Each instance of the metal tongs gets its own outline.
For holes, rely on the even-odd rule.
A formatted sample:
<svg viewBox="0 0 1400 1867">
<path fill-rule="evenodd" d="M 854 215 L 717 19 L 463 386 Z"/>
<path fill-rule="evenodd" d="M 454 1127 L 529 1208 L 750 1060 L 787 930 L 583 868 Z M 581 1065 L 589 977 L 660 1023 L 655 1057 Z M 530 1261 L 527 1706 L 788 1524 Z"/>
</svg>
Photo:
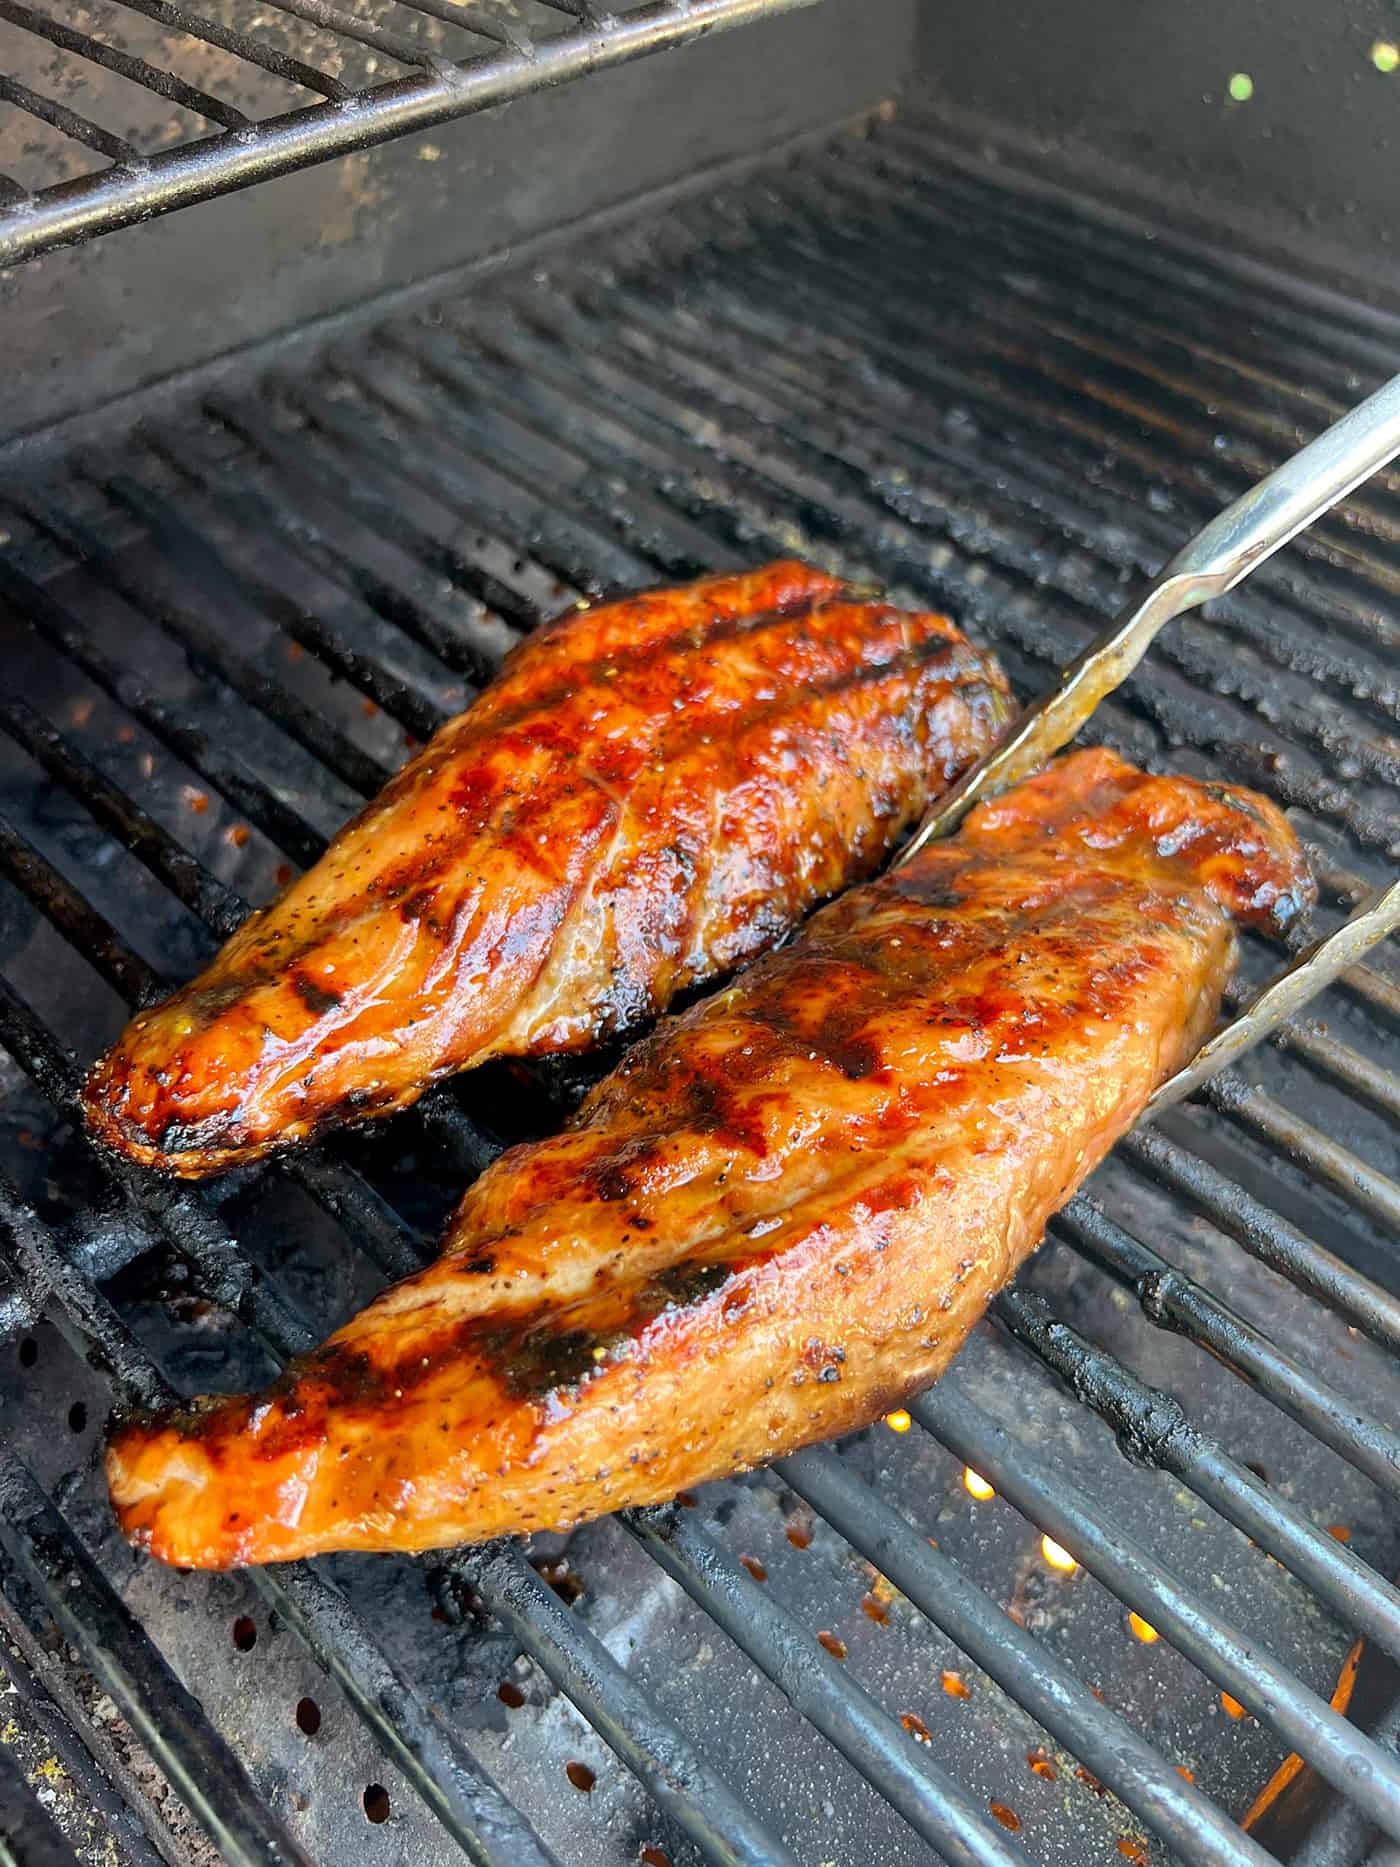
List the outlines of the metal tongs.
<svg viewBox="0 0 1400 1867">
<path fill-rule="evenodd" d="M 1271 555 L 1400 453 L 1400 376 L 1396 376 L 1219 514 L 1170 560 L 1141 599 L 1066 669 L 1055 686 L 1025 710 L 1004 738 L 931 809 L 893 866 L 907 862 L 931 841 L 950 834 L 976 802 L 998 795 L 1038 769 L 1075 736 L 1100 702 L 1132 673 L 1165 623 L 1234 588 Z M 1147 1118 L 1178 1101 L 1268 1035 L 1374 945 L 1400 927 L 1400 882 L 1394 882 L 1357 910 L 1342 927 L 1304 953 L 1239 1016 L 1205 1045 L 1193 1060 L 1158 1089 L 1145 1110 Z"/>
</svg>

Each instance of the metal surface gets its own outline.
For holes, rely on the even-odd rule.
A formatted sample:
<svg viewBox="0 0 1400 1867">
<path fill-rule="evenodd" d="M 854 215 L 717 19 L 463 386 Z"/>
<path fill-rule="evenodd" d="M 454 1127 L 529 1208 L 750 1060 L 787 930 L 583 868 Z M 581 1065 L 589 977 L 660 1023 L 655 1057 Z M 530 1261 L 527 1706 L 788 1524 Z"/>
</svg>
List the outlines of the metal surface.
<svg viewBox="0 0 1400 1867">
<path fill-rule="evenodd" d="M 13 79 L 0 78 L 0 100 L 39 118 L 112 161 L 108 171 L 54 185 L 33 196 L 16 186 L 0 213 L 0 267 L 292 172 L 329 158 L 446 122 L 755 19 L 812 4 L 810 0 L 662 0 L 535 39 L 522 27 L 510 33 L 504 46 L 491 54 L 456 58 L 443 48 L 440 35 L 405 38 L 382 32 L 343 9 L 284 0 L 282 8 L 418 73 L 373 87 L 352 87 L 301 63 L 278 66 L 276 74 L 325 94 L 326 101 L 250 125 L 206 97 L 175 99 L 224 125 L 224 133 L 145 155 L 127 141 Z M 247 44 L 166 0 L 160 22 L 176 31 L 249 57 Z M 494 41 L 504 36 L 481 11 L 420 6 L 417 10 Z M 162 95 L 173 95 L 174 75 L 139 69 L 130 61 L 121 74 Z M 44 33 L 84 58 L 93 54 L 60 26 Z M 51 24 L 21 7 L 9 16 L 37 31 Z"/>
<path fill-rule="evenodd" d="M 1170 35 L 1127 15 L 1111 0 L 1079 0 L 1047 42 L 1034 0 L 988 0 L 987 6 L 954 15 L 923 9 L 919 103 L 975 159 L 1018 171 L 1018 188 L 1082 188 L 1141 226 L 1143 203 L 1194 228 L 1206 272 L 1257 266 L 1256 281 L 1280 261 L 1325 291 L 1346 280 L 1354 295 L 1353 327 L 1361 327 L 1367 290 L 1395 308 L 1396 237 L 1386 181 L 1394 153 L 1394 76 L 1387 53 L 1396 38 L 1395 19 L 1359 0 L 1335 0 L 1324 21 L 1308 0 L 1274 0 L 1265 15 L 1244 0 L 1181 0 Z M 1248 77 L 1248 96 L 1232 96 L 1230 79 Z"/>
<path fill-rule="evenodd" d="M 1188 1065 L 1160 1086 L 1149 1101 L 1143 1119 L 1148 1120 L 1195 1092 L 1209 1079 L 1297 1015 L 1320 992 L 1361 957 L 1400 928 L 1400 885 L 1399 881 L 1380 893 L 1371 904 L 1356 911 L 1341 928 L 1314 946 L 1256 998 L 1247 1011 L 1208 1041 Z"/>
<path fill-rule="evenodd" d="M 153 1755 L 228 1862 L 243 1867 L 258 1863 L 287 1863 L 291 1867 L 308 1867 L 308 1857 L 292 1842 L 258 1796 L 240 1766 L 209 1725 L 199 1705 L 153 1653 L 141 1630 L 69 1529 L 21 1465 L 11 1463 L 0 1475 L 0 1535 L 27 1579 L 46 1602 L 62 1630 L 90 1659 L 104 1688 L 150 1746 Z"/>
<path fill-rule="evenodd" d="M 1400 377 L 1393 378 L 1221 513 L 1174 554 L 1139 601 L 1066 669 L 1052 688 L 1030 705 L 1003 738 L 930 810 L 893 864 L 901 867 L 932 840 L 951 833 L 979 800 L 994 797 L 1034 772 L 1079 733 L 1101 701 L 1130 677 L 1165 624 L 1210 600 L 1225 596 L 1265 561 L 1400 453 Z M 1376 908 L 1365 926 L 1375 940 L 1386 937 L 1400 918 L 1400 889 Z M 1337 970 L 1367 949 L 1364 945 L 1347 947 Z M 1304 994 L 1309 974 L 1294 978 L 1294 994 Z M 1317 979 L 1327 982 L 1326 960 L 1318 956 Z M 1248 1045 L 1242 1035 L 1233 1040 L 1240 1050 Z M 1297 995 L 1289 1003 L 1296 1009 L 1306 998 Z"/>
<path fill-rule="evenodd" d="M 10 1762 L 4 1751 L 0 1749 L 0 1867 L 76 1867 L 77 1858 L 42 1808 L 17 1767 Z"/>
<path fill-rule="evenodd" d="M 127 229 L 0 270 L 9 375 L 0 418 L 0 440 L 65 452 L 153 409 L 110 407 L 154 381 L 174 400 L 190 393 L 189 371 L 203 371 L 202 387 L 234 385 L 248 364 L 237 353 L 276 339 L 286 365 L 328 340 L 382 318 L 387 303 L 426 303 L 504 265 L 526 266 L 574 241 L 597 241 L 643 198 L 695 194 L 874 109 L 909 75 L 917 0 L 825 0 L 823 5 L 762 18 L 741 31 L 700 35 L 675 56 L 642 58 L 296 172 Z M 62 17 L 159 70 L 179 73 L 256 123 L 304 104 L 379 85 L 399 69 L 376 53 L 255 0 L 219 0 L 218 21 L 195 19 L 198 37 L 178 30 L 169 0 L 90 0 Z M 0 11 L 0 69 L 128 135 L 151 157 L 212 127 L 117 74 L 6 23 Z M 0 165 L 33 193 L 81 177 L 101 163 L 74 144 L 0 104 Z M 354 0 L 357 12 L 449 52 L 499 49 L 433 18 L 416 18 L 392 0 Z M 511 15 L 544 39 L 571 23 L 527 3 Z M 309 58 L 321 89 L 277 72 Z M 483 13 L 443 0 L 460 20 Z"/>
<path fill-rule="evenodd" d="M 0 485 L 0 649 L 15 677 L 0 716 L 0 1468 L 28 1502 L 0 1548 L 3 1629 L 171 1859 L 210 1861 L 199 1821 L 88 1670 L 121 1632 L 126 1706 L 178 1773 L 200 1732 L 164 1715 L 168 1672 L 201 1702 L 221 1794 L 244 1771 L 257 1795 L 234 1811 L 320 1860 L 632 1863 L 784 1860 L 921 1867 L 934 1858 L 1259 1860 L 1238 1821 L 1290 1749 L 1338 1784 L 1348 1862 L 1397 1819 L 1395 1752 L 1328 1706 L 1353 1637 L 1382 1657 L 1400 1649 L 1399 1284 L 1385 1218 L 1395 1207 L 1394 954 L 1379 946 L 1239 1067 L 1133 1136 L 1057 1220 L 1047 1244 L 902 1434 L 882 1427 L 643 1518 L 429 1564 L 359 1559 L 253 1577 L 180 1576 L 134 1559 L 113 1534 L 96 1464 L 108 1404 L 256 1381 L 422 1256 L 465 1181 L 508 1142 L 555 1126 L 580 1085 L 577 1072 L 481 1072 L 391 1127 L 206 1188 L 171 1190 L 91 1156 L 71 1118 L 75 1074 L 143 997 L 195 969 L 541 615 L 583 596 L 794 550 L 954 615 L 997 647 L 1019 692 L 1037 693 L 1121 607 L 1123 587 L 1400 362 L 1400 329 L 1362 372 L 1344 319 L 1208 270 L 1183 277 L 1171 253 L 976 179 L 898 121 L 561 262 L 415 311 L 265 378 L 225 381 L 66 461 Z M 1317 848 L 1324 934 L 1371 895 L 1400 847 L 1396 476 L 1387 474 L 1195 622 L 1186 618 L 1089 726 L 1141 762 L 1269 789 Z M 1246 1004 L 1293 956 L 1249 937 L 1239 989 Z M 102 1575 L 52 1635 L 67 1562 Z M 1049 1565 L 1042 1531 L 1082 1558 L 1074 1573 Z M 964 1464 L 1001 1493 L 973 1500 Z"/>
</svg>

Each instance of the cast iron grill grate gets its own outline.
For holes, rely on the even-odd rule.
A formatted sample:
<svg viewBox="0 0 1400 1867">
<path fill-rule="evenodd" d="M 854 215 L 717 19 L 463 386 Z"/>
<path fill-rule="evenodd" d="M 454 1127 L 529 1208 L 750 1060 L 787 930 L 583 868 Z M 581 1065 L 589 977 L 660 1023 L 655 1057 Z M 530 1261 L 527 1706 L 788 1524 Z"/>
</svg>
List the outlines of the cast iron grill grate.
<svg viewBox="0 0 1400 1867">
<path fill-rule="evenodd" d="M 796 551 L 950 612 L 997 645 L 1020 692 L 1036 692 L 1179 537 L 1396 365 L 1386 331 L 1155 246 L 950 157 L 920 128 L 890 124 L 535 276 L 377 328 L 289 379 L 266 373 L 1 487 L 0 623 L 18 680 L 0 703 L 0 1043 L 11 1061 L 0 1202 L 3 1332 L 3 1615 L 26 1666 L 173 1852 L 229 1860 L 387 1858 L 729 1861 L 1135 1860 L 1356 1862 L 1379 1831 L 1400 1839 L 1395 1680 L 1400 1647 L 1395 1126 L 1400 1087 L 1386 1059 L 1400 988 L 1388 954 L 1356 969 L 1274 1047 L 1120 1149 L 903 1434 L 881 1428 L 679 1505 L 534 1546 L 461 1552 L 436 1565 L 343 1562 L 212 1579 L 160 1574 L 117 1548 L 95 1484 L 99 1425 L 109 1403 L 257 1378 L 426 1251 L 442 1207 L 505 1141 L 558 1120 L 569 1073 L 468 1078 L 383 1133 L 192 1192 L 93 1159 L 71 1119 L 77 1068 L 165 978 L 184 974 L 463 698 L 525 627 L 571 598 Z M 1210 614 L 1177 623 L 1092 727 L 1134 757 L 1270 789 L 1316 848 L 1329 922 L 1385 873 L 1397 850 L 1397 478 L 1387 474 Z M 1289 1752 L 1307 1764 L 1243 1833 L 1238 1824 Z M 359 1761 L 316 1767 L 334 1724 Z M 1253 943 L 1245 971 L 1262 979 L 1281 956 Z"/>
<path fill-rule="evenodd" d="M 81 26 L 27 0 L 1 0 L 0 31 L 0 267 L 424 128 L 814 0 L 649 0 L 648 4 L 596 9 L 590 0 L 354 0 L 345 7 L 326 0 L 233 0 L 210 13 L 175 0 L 92 0 L 77 13 Z"/>
</svg>

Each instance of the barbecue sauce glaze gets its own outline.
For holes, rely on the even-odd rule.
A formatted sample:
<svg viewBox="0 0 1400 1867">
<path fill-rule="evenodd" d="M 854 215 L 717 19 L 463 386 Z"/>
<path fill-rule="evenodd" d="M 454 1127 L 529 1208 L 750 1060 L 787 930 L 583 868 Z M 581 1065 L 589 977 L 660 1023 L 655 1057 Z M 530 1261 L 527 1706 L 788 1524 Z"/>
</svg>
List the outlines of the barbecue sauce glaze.
<svg viewBox="0 0 1400 1867">
<path fill-rule="evenodd" d="M 1275 806 L 1258 796 L 1138 772 L 1106 751 L 1080 751 L 971 816 L 957 837 L 822 910 L 794 942 L 636 1046 L 560 1135 L 503 1155 L 465 1195 L 435 1265 L 391 1289 L 265 1393 L 132 1420 L 113 1436 L 107 1469 L 121 1525 L 137 1544 L 178 1565 L 217 1567 L 342 1550 L 413 1550 L 574 1523 L 624 1505 L 643 1504 L 873 1420 L 940 1374 L 989 1300 L 1041 1238 L 1044 1225 L 1212 1026 L 1235 951 L 1234 921 L 1286 924 L 1313 892 L 1295 838 Z"/>
</svg>

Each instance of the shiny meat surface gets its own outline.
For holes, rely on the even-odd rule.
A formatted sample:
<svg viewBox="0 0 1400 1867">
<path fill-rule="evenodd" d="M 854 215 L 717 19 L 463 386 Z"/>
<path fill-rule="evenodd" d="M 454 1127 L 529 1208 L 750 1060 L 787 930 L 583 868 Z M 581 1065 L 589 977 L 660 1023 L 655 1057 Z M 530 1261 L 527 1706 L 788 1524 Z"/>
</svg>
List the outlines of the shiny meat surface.
<svg viewBox="0 0 1400 1867">
<path fill-rule="evenodd" d="M 1004 675 L 944 618 L 862 600 L 831 576 L 790 561 L 642 595 L 560 618 L 517 647 L 492 685 L 407 765 L 276 904 L 250 918 L 201 977 L 131 1023 L 85 1085 L 86 1118 L 98 1138 L 138 1160 L 190 1178 L 229 1167 L 338 1123 L 402 1109 L 434 1079 L 501 1055 L 536 1056 L 582 1048 L 656 1014 L 681 988 L 725 971 L 770 945 L 819 901 L 872 872 L 901 833 L 994 738 L 1007 713 Z"/>
<path fill-rule="evenodd" d="M 132 1420 L 113 1436 L 107 1468 L 120 1523 L 135 1542 L 177 1565 L 218 1567 L 340 1550 L 414 1550 L 576 1522 L 625 1505 L 646 1503 L 870 1421 L 940 1374 L 994 1293 L 1039 1241 L 1044 1225 L 1212 1025 L 1233 958 L 1235 919 L 1286 923 L 1312 892 L 1293 833 L 1267 800 L 1175 778 L 1147 778 L 1105 751 L 1078 752 L 969 819 L 958 837 L 823 910 L 796 941 L 645 1040 L 600 1084 L 563 1135 L 507 1153 L 466 1194 L 436 1264 L 387 1292 L 262 1397 L 205 1401 L 176 1416 Z"/>
</svg>

